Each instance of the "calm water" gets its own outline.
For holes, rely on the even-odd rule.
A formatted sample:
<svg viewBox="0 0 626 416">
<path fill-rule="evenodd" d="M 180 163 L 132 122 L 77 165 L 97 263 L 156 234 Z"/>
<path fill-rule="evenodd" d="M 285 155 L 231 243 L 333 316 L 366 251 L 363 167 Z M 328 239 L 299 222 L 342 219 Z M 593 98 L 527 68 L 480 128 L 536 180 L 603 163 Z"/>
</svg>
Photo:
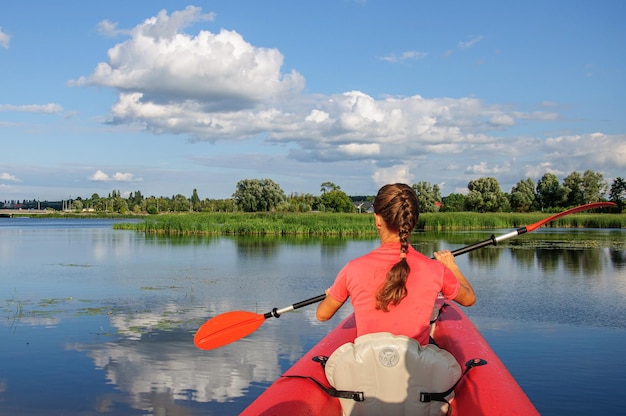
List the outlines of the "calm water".
<svg viewBox="0 0 626 416">
<path fill-rule="evenodd" d="M 264 312 L 321 294 L 345 262 L 374 248 L 378 240 L 287 238 L 231 238 L 221 237 L 165 238 L 112 229 L 110 220 L 0 219 L 0 415 L 235 415 L 351 311 L 347 308 L 327 324 L 316 323 L 313 305 L 265 322 L 259 330 L 243 340 L 213 351 L 197 351 L 192 340 L 194 331 L 208 318 L 231 309 Z M 626 387 L 626 355 L 626 230 L 548 230 L 542 229 L 497 247 L 487 247 L 456 259 L 474 285 L 479 301 L 466 311 L 543 415 L 590 415 L 619 412 Z M 489 233 L 461 232 L 442 234 L 426 233 L 414 235 L 415 248 L 429 255 L 441 248 L 455 249 L 487 238 Z"/>
</svg>

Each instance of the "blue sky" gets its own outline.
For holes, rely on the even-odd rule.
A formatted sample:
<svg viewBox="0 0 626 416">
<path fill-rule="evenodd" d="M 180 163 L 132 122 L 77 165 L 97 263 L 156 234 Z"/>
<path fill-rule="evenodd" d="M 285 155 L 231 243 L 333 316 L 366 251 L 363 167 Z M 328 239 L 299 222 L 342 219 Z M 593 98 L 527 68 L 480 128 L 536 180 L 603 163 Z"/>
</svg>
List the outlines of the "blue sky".
<svg viewBox="0 0 626 416">
<path fill-rule="evenodd" d="M 0 201 L 29 199 L 52 200 L 140 190 L 144 196 L 188 195 L 196 188 L 201 198 L 228 198 L 242 179 L 271 178 L 287 193 L 320 193 L 320 184 L 331 180 L 350 195 L 373 195 L 383 183 L 426 181 L 440 186 L 444 195 L 465 191 L 469 180 L 493 175 L 506 193 L 522 178 L 538 179 L 548 171 L 562 179 L 572 171 L 599 170 L 610 184 L 616 176 L 626 176 L 626 1 L 404 1 L 344 0 L 292 1 L 124 1 L 90 2 L 33 0 L 0 3 Z"/>
</svg>

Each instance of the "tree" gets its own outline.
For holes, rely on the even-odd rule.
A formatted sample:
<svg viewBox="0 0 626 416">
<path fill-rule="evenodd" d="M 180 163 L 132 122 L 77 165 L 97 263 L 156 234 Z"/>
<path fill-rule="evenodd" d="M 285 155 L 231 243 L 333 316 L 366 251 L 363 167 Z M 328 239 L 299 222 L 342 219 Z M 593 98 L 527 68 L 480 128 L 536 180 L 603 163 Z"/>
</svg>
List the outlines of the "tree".
<svg viewBox="0 0 626 416">
<path fill-rule="evenodd" d="M 186 212 L 190 211 L 190 202 L 186 196 L 181 194 L 177 194 L 176 196 L 172 197 L 172 207 L 173 211 L 178 212 Z"/>
<path fill-rule="evenodd" d="M 537 199 L 541 210 L 552 208 L 562 207 L 565 202 L 568 190 L 562 186 L 560 184 L 557 176 L 551 173 L 545 173 L 537 184 Z"/>
<path fill-rule="evenodd" d="M 346 193 L 342 191 L 337 186 L 337 188 L 324 193 L 319 197 L 318 204 L 317 208 L 325 211 L 336 212 L 343 212 L 348 213 L 355 212 L 355 207 L 352 201 Z"/>
<path fill-rule="evenodd" d="M 583 183 L 583 179 L 579 172 L 575 171 L 564 178 L 563 185 L 565 189 L 566 197 L 566 206 L 576 206 L 580 205 L 584 203 Z"/>
<path fill-rule="evenodd" d="M 466 198 L 466 207 L 470 210 L 481 212 L 498 212 L 510 209 L 509 201 L 505 194 L 502 192 L 498 180 L 492 177 L 486 177 L 470 181 L 468 184 L 469 193 Z"/>
<path fill-rule="evenodd" d="M 83 203 L 82 200 L 81 200 L 77 198 L 77 199 L 73 201 L 72 205 L 72 209 L 73 209 L 77 212 L 78 212 L 82 211 L 83 207 Z"/>
<path fill-rule="evenodd" d="M 143 205 L 144 203 L 144 199 L 140 191 L 136 191 L 134 194 L 131 192 L 128 198 L 128 205 L 133 211 L 134 212 L 138 212 Z"/>
<path fill-rule="evenodd" d="M 245 212 L 249 212 L 270 211 L 276 207 L 285 200 L 285 194 L 278 184 L 270 179 L 245 179 L 238 182 L 235 193 L 233 195 L 236 205 Z"/>
<path fill-rule="evenodd" d="M 332 182 L 325 182 L 321 184 L 321 187 L 320 192 L 323 194 L 327 192 L 338 190 L 341 190 L 340 186 L 338 186 Z"/>
<path fill-rule="evenodd" d="M 290 212 L 306 212 L 311 211 L 313 206 L 317 199 L 314 195 L 307 193 L 303 194 L 293 193 L 287 197 L 287 201 L 279 208 L 282 210 Z"/>
<path fill-rule="evenodd" d="M 441 196 L 439 186 L 435 184 L 434 186 L 429 182 L 422 181 L 412 185 L 412 188 L 415 190 L 419 204 L 419 212 L 435 212 L 439 210 L 438 202 L 441 202 Z"/>
<path fill-rule="evenodd" d="M 600 201 L 605 200 L 605 194 L 608 187 L 601 172 L 594 172 L 590 170 L 586 170 L 583 174 L 582 180 L 583 196 L 583 203 L 587 203 L 596 202 Z"/>
<path fill-rule="evenodd" d="M 613 182 L 610 188 L 609 195 L 609 200 L 617 204 L 617 208 L 620 213 L 623 211 L 626 204 L 626 181 L 621 177 L 617 177 Z"/>
<path fill-rule="evenodd" d="M 464 210 L 465 203 L 465 199 L 466 199 L 464 195 L 459 193 L 452 193 L 447 196 L 442 198 L 442 203 L 441 212 L 460 212 Z"/>
<path fill-rule="evenodd" d="M 197 189 L 193 189 L 192 196 L 190 201 L 191 201 L 193 211 L 200 211 L 201 207 L 201 202 L 197 192 Z"/>
<path fill-rule="evenodd" d="M 517 212 L 528 212 L 532 210 L 534 206 L 536 198 L 535 183 L 531 178 L 519 181 L 511 190 L 510 201 L 510 205 L 513 210 Z"/>
</svg>

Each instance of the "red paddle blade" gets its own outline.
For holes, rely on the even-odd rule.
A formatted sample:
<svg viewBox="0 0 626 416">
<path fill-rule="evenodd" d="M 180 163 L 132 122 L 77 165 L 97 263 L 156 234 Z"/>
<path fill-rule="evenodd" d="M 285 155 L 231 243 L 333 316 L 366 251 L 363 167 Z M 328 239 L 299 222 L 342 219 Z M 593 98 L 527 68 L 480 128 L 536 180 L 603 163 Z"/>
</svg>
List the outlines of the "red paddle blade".
<svg viewBox="0 0 626 416">
<path fill-rule="evenodd" d="M 194 337 L 194 343 L 196 347 L 203 350 L 207 350 L 217 348 L 240 339 L 253 332 L 266 321 L 264 315 L 243 311 L 233 311 L 221 314 L 207 321 L 199 328 Z"/>
<path fill-rule="evenodd" d="M 549 217 L 545 219 L 531 225 L 525 227 L 527 232 L 531 232 L 545 224 L 563 216 L 574 213 L 587 210 L 604 207 L 615 206 L 617 205 L 612 202 L 594 202 L 596 203 L 591 203 L 572 208 Z"/>
</svg>

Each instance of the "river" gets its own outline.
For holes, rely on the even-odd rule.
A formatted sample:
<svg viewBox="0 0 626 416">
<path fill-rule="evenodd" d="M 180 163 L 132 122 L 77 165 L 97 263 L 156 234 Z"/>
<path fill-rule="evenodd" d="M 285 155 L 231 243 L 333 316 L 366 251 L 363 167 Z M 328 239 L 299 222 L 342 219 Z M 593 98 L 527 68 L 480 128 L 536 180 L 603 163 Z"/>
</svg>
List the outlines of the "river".
<svg viewBox="0 0 626 416">
<path fill-rule="evenodd" d="M 350 259 L 373 249 L 379 243 L 374 239 L 275 237 L 163 237 L 112 229 L 113 220 L 0 218 L 0 415 L 236 415 L 351 311 L 348 306 L 329 322 L 318 323 L 313 305 L 265 322 L 262 327 L 244 339 L 215 350 L 201 352 L 193 344 L 193 332 L 210 317 L 235 309 L 263 313 L 321 294 L 329 286 L 338 270 Z M 590 415 L 620 412 L 622 392 L 626 390 L 624 346 L 626 342 L 626 230 L 581 230 L 541 229 L 494 247 L 487 247 L 456 258 L 477 293 L 477 305 L 464 309 L 543 415 Z M 483 232 L 419 233 L 411 237 L 415 247 L 427 255 L 444 247 L 453 250 L 507 230 Z"/>
</svg>

